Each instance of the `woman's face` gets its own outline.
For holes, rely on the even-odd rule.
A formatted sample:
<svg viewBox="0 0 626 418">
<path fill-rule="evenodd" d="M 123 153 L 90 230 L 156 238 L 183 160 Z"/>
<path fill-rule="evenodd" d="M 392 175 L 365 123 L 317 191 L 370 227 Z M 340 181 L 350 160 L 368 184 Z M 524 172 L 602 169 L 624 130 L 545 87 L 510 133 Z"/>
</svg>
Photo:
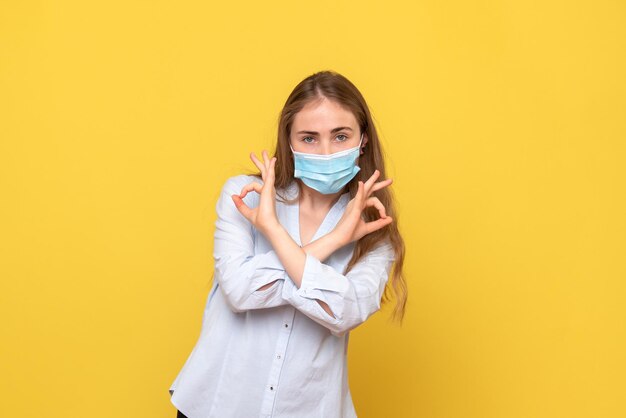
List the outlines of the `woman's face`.
<svg viewBox="0 0 626 418">
<path fill-rule="evenodd" d="M 290 142 L 294 151 L 308 153 L 326 155 L 358 146 L 361 134 L 355 117 L 352 112 L 343 108 L 337 103 L 324 97 L 321 101 L 314 101 L 307 104 L 295 115 L 290 134 Z M 362 146 L 368 141 L 364 134 Z"/>
</svg>

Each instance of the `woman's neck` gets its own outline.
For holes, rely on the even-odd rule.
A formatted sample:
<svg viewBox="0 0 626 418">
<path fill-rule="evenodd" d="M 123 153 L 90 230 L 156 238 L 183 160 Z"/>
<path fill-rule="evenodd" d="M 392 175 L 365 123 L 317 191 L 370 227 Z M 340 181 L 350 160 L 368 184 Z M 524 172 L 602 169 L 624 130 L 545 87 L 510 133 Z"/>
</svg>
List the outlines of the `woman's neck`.
<svg viewBox="0 0 626 418">
<path fill-rule="evenodd" d="M 310 211 L 320 211 L 327 212 L 339 199 L 343 193 L 342 191 L 332 194 L 323 194 L 314 189 L 313 189 L 302 183 L 302 192 L 299 198 L 299 203 L 300 207 L 303 207 Z"/>
</svg>

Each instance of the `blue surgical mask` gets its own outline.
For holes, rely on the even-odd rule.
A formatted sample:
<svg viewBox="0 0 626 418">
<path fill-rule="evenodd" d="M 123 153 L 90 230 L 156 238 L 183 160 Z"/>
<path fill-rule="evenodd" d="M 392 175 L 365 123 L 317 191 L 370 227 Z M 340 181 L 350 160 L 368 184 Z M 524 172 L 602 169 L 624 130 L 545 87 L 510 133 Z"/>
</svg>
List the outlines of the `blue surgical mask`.
<svg viewBox="0 0 626 418">
<path fill-rule="evenodd" d="M 299 178 L 308 186 L 323 194 L 331 194 L 339 192 L 360 170 L 356 163 L 363 137 L 362 133 L 360 142 L 358 146 L 328 155 L 313 154 L 309 153 L 297 152 L 290 146 L 294 156 L 294 177 Z"/>
</svg>

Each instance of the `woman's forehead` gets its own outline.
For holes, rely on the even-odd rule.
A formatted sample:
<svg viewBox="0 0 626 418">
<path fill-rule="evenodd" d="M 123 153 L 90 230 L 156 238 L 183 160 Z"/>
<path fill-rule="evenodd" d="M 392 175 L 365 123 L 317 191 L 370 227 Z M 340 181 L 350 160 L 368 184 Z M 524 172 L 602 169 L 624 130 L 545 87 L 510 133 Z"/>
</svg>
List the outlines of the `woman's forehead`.
<svg viewBox="0 0 626 418">
<path fill-rule="evenodd" d="M 291 131 L 296 132 L 302 130 L 322 132 L 329 132 L 337 127 L 346 126 L 356 129 L 357 123 L 355 116 L 351 111 L 328 99 L 320 101 L 314 101 L 307 104 L 295 115 Z"/>
</svg>

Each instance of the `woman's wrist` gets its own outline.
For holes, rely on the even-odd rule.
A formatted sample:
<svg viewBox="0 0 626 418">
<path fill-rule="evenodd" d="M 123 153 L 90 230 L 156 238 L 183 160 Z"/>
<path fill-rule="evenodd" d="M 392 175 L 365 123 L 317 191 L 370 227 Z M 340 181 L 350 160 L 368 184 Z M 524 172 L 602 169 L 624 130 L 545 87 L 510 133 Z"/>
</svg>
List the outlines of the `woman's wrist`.
<svg viewBox="0 0 626 418">
<path fill-rule="evenodd" d="M 283 228 L 283 227 L 277 219 L 272 221 L 266 222 L 257 226 L 257 230 L 263 234 L 269 241 L 270 238 L 270 234 L 274 233 L 276 231 L 281 228 Z"/>
<path fill-rule="evenodd" d="M 348 240 L 347 240 L 340 234 L 334 229 L 329 233 L 327 234 L 329 242 L 333 245 L 334 249 L 333 252 L 338 249 L 350 243 L 349 242 Z"/>
<path fill-rule="evenodd" d="M 311 255 L 323 262 L 327 258 L 333 253 L 337 250 L 345 245 L 340 239 L 338 234 L 331 232 L 312 242 L 302 247 L 306 253 Z"/>
<path fill-rule="evenodd" d="M 339 233 L 336 229 L 333 229 L 327 236 L 329 237 L 329 241 L 331 241 L 335 246 L 335 250 L 340 248 L 350 243 L 350 240 L 346 238 L 344 234 Z"/>
</svg>

